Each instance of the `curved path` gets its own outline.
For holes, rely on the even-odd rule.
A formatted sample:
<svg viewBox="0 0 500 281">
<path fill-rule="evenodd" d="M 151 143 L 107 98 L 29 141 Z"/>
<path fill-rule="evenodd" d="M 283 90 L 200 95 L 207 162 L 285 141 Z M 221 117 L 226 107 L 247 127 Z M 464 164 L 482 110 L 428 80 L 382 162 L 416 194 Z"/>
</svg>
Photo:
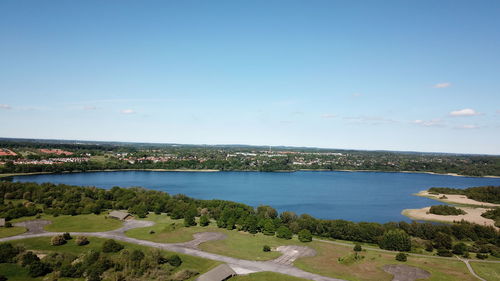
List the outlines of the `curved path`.
<svg viewBox="0 0 500 281">
<path fill-rule="evenodd" d="M 82 235 L 116 240 L 169 251 L 223 262 L 249 272 L 269 271 L 317 281 L 345 281 L 345 280 L 327 277 L 301 270 L 291 265 L 270 261 L 253 261 L 234 258 L 206 252 L 199 250 L 191 244 L 181 243 L 160 243 L 143 240 L 128 237 L 123 233 L 131 228 L 146 227 L 155 223 L 147 221 L 128 220 L 124 222 L 124 226 L 115 230 L 104 232 L 71 232 L 71 234 L 77 236 Z M 42 229 L 46 222 L 39 220 L 22 222 L 22 226 L 28 228 L 28 232 L 18 235 L 4 238 L 0 238 L 0 242 L 4 242 L 28 238 L 54 236 L 64 232 L 48 232 Z M 220 239 L 221 237 L 217 235 L 209 235 L 209 238 L 213 238 Z M 208 241 L 206 236 L 197 239 Z M 15 225 L 21 226 L 21 223 Z"/>
</svg>

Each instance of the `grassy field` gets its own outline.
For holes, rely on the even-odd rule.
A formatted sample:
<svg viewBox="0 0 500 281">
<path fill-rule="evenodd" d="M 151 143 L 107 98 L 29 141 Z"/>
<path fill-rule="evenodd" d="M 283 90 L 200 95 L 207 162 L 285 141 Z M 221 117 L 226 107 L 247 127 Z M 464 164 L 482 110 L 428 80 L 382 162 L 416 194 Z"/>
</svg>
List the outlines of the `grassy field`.
<svg viewBox="0 0 500 281">
<path fill-rule="evenodd" d="M 16 235 L 21 234 L 27 231 L 26 228 L 22 227 L 12 227 L 8 228 L 4 227 L 0 227 L 0 238 L 2 238 Z"/>
<path fill-rule="evenodd" d="M 13 244 L 22 246 L 29 250 L 33 250 L 39 253 L 47 253 L 54 252 L 71 253 L 76 255 L 87 252 L 92 249 L 97 250 L 101 250 L 102 244 L 106 239 L 92 237 L 88 237 L 90 244 L 83 246 L 77 246 L 73 240 L 69 240 L 66 244 L 59 246 L 54 246 L 50 245 L 51 237 L 40 237 L 36 238 L 30 238 L 12 242 Z M 181 257 L 183 263 L 177 270 L 188 269 L 192 269 L 202 273 L 207 271 L 220 264 L 219 262 L 209 260 L 187 255 L 177 254 Z M 125 246 L 125 249 L 133 250 L 134 249 L 139 249 L 145 251 L 152 248 L 139 245 L 117 241 Z M 174 253 L 166 251 L 161 251 L 168 255 L 174 254 Z M 38 279 L 13 279 L 11 280 L 40 280 Z M 4 272 L 1 269 L 0 272 Z M 189 280 L 195 279 L 195 277 Z M 4 268 L 5 264 L 3 264 Z"/>
<path fill-rule="evenodd" d="M 496 281 L 500 280 L 500 264 L 490 263 L 470 262 L 470 263 L 476 274 L 489 281 Z"/>
<path fill-rule="evenodd" d="M 299 278 L 282 274 L 271 272 L 260 272 L 258 273 L 254 273 L 244 276 L 235 276 L 229 279 L 229 281 L 307 281 L 308 279 Z"/>
<path fill-rule="evenodd" d="M 55 217 L 51 215 L 41 214 L 40 219 L 52 221 L 52 223 L 44 227 L 45 230 L 53 232 L 94 232 L 107 231 L 119 228 L 122 226 L 122 222 L 118 220 L 112 219 L 107 219 L 105 214 L 103 213 L 99 215 L 91 214 L 78 215 L 74 216 L 62 215 Z M 31 217 L 25 217 L 17 219 L 12 220 L 12 223 L 24 221 L 38 219 L 33 216 Z"/>
</svg>

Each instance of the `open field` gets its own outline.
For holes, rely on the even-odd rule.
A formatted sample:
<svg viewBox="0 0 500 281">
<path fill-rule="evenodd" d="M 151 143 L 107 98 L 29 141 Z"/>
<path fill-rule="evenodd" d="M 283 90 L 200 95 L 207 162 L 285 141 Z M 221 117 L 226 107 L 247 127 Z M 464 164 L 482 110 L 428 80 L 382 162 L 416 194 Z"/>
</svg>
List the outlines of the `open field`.
<svg viewBox="0 0 500 281">
<path fill-rule="evenodd" d="M 4 227 L 0 227 L 0 238 L 1 238 L 18 235 L 23 233 L 27 231 L 26 228 L 22 227 L 12 227 L 8 228 Z"/>
<path fill-rule="evenodd" d="M 229 281 L 305 281 L 308 279 L 304 279 L 286 275 L 270 272 L 261 272 L 257 273 L 253 273 L 248 275 L 242 276 L 235 276 L 229 279 Z"/>
<path fill-rule="evenodd" d="M 122 222 L 118 220 L 114 219 L 107 219 L 105 214 L 103 213 L 99 215 L 91 214 L 87 214 L 74 216 L 62 215 L 55 217 L 51 215 L 42 214 L 39 219 L 48 220 L 52 222 L 52 223 L 44 227 L 45 230 L 53 232 L 96 232 L 113 230 L 122 227 Z M 16 219 L 12 220 L 13 223 L 36 219 L 35 217 L 22 217 L 24 218 Z"/>
<path fill-rule="evenodd" d="M 492 263 L 491 263 L 470 262 L 470 264 L 476 273 L 477 274 L 481 277 L 489 281 L 493 280 L 500 280 L 500 264 Z"/>
</svg>

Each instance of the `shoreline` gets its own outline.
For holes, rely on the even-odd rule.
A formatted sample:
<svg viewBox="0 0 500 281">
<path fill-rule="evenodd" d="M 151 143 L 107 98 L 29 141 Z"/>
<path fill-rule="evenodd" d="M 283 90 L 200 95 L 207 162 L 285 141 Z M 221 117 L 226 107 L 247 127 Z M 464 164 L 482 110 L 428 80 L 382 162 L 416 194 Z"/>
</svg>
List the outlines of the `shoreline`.
<svg viewBox="0 0 500 281">
<path fill-rule="evenodd" d="M 28 175 L 49 174 L 77 173 L 96 172 L 104 172 L 127 171 L 144 171 L 167 172 L 263 172 L 256 170 L 229 170 L 225 171 L 214 169 L 103 169 L 101 170 L 73 171 L 51 172 L 40 172 L 18 173 L 14 173 L 0 174 L 0 178 Z M 493 176 L 489 175 L 485 176 L 475 176 L 463 175 L 455 173 L 448 173 L 444 174 L 440 173 L 423 171 L 396 171 L 374 170 L 359 170 L 337 169 L 333 170 L 325 169 L 298 169 L 296 170 L 282 170 L 270 171 L 271 173 L 274 172 L 280 173 L 287 172 L 291 173 L 300 171 L 313 172 L 325 172 L 329 171 L 334 172 L 362 172 L 385 173 L 395 173 L 418 174 L 443 175 L 444 176 L 466 177 L 477 178 L 500 178 L 500 176 Z M 415 194 L 414 195 L 420 196 L 422 195 Z"/>
<path fill-rule="evenodd" d="M 499 228 L 495 226 L 495 220 L 485 218 L 480 215 L 492 208 L 485 208 L 463 207 L 456 207 L 466 212 L 466 215 L 440 215 L 429 213 L 430 207 L 425 207 L 420 209 L 404 209 L 401 214 L 413 220 L 428 221 L 434 222 L 451 223 L 459 222 L 463 220 L 472 223 L 487 226 L 492 226 L 498 230 Z"/>
<path fill-rule="evenodd" d="M 416 196 L 423 197 L 435 200 L 441 202 L 451 204 L 455 204 L 468 206 L 475 207 L 480 207 L 491 208 L 500 207 L 500 204 L 496 204 L 487 202 L 483 202 L 470 199 L 466 195 L 450 194 L 431 194 L 426 190 L 424 190 L 412 195 Z M 441 199 L 441 196 L 446 196 L 446 199 Z"/>
</svg>

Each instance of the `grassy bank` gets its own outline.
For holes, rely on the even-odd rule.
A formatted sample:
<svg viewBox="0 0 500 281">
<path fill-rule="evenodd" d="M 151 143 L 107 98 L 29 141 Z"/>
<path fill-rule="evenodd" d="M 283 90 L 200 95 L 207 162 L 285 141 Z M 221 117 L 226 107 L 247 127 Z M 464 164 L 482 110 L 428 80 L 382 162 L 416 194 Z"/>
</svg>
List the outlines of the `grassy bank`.
<svg viewBox="0 0 500 281">
<path fill-rule="evenodd" d="M 52 222 L 51 224 L 45 226 L 44 229 L 51 232 L 97 232 L 108 231 L 113 230 L 119 228 L 123 225 L 121 221 L 114 219 L 108 219 L 105 214 L 96 215 L 94 214 L 88 214 L 78 215 L 74 216 L 62 215 L 55 217 L 51 215 L 42 214 L 39 219 L 48 220 Z M 37 219 L 36 217 L 25 217 L 21 218 L 12 220 L 13 223 L 18 222 L 30 220 Z"/>
</svg>

